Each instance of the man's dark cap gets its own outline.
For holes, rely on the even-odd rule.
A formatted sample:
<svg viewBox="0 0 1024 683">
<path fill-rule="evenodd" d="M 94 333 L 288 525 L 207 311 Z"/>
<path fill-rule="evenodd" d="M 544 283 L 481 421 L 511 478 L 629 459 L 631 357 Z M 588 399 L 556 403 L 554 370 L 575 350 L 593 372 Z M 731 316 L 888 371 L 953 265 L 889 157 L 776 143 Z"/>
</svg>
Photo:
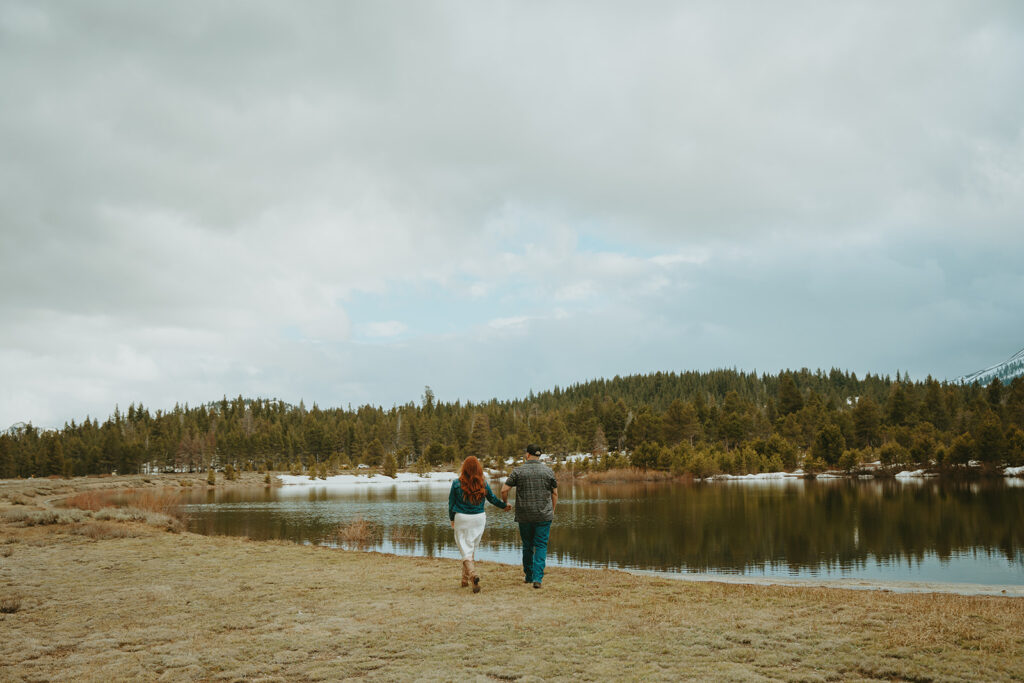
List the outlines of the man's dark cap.
<svg viewBox="0 0 1024 683">
<path fill-rule="evenodd" d="M 526 450 L 530 455 L 537 456 L 541 455 L 541 446 L 534 444 L 529 444 L 526 449 Z"/>
</svg>

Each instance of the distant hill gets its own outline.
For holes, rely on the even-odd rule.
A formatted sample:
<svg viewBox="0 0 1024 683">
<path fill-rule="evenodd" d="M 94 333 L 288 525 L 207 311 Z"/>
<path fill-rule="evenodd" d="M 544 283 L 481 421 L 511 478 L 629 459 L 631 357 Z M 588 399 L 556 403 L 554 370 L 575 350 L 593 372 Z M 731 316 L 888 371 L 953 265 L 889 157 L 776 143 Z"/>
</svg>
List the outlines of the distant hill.
<svg viewBox="0 0 1024 683">
<path fill-rule="evenodd" d="M 1024 376 L 1024 349 L 1022 349 L 1002 363 L 977 371 L 954 380 L 955 383 L 972 384 L 976 382 L 981 385 L 988 385 L 993 379 L 998 378 L 1005 385 L 1018 376 Z"/>
</svg>

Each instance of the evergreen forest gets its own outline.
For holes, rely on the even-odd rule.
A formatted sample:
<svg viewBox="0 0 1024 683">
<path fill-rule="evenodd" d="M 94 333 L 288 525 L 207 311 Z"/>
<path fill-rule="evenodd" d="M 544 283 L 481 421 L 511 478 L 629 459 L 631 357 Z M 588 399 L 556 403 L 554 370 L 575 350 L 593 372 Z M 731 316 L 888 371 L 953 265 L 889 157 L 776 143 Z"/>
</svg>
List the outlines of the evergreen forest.
<svg viewBox="0 0 1024 683">
<path fill-rule="evenodd" d="M 731 370 L 637 375 L 594 380 L 509 401 L 440 403 L 428 386 L 418 401 L 392 407 L 324 408 L 261 398 L 227 398 L 205 405 L 152 411 L 139 403 L 115 411 L 103 422 L 89 417 L 50 431 L 19 423 L 0 435 L 0 478 L 74 476 L 116 473 L 205 471 L 211 469 L 287 471 L 322 476 L 362 464 L 386 469 L 452 467 L 472 453 L 499 471 L 508 459 L 520 459 L 526 443 L 536 442 L 557 459 L 573 453 L 592 453 L 596 457 L 573 465 L 574 471 L 628 467 L 662 470 L 699 477 L 801 469 L 810 474 L 826 470 L 861 471 L 870 462 L 876 476 L 919 467 L 947 473 L 998 473 L 1002 467 L 1024 463 L 1024 378 L 966 385 L 877 376 L 805 369 L 770 375 Z"/>
</svg>

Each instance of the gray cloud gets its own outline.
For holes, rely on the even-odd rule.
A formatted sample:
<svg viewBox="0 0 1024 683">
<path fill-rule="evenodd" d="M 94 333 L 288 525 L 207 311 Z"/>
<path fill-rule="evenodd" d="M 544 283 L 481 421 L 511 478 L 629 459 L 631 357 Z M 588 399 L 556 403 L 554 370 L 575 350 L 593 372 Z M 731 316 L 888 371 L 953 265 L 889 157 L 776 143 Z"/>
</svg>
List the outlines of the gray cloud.
<svg viewBox="0 0 1024 683">
<path fill-rule="evenodd" d="M 7 0 L 0 4 L 0 145 L 0 316 L 0 425 L 29 418 L 52 423 L 136 399 L 164 405 L 239 393 L 390 403 L 416 397 L 423 383 L 450 383 L 449 397 L 509 395 L 589 376 L 664 368 L 830 366 L 951 376 L 1008 356 L 1021 343 L 1020 216 L 1024 215 L 1024 11 L 1014 2 L 823 3 L 543 3 L 303 3 L 45 4 Z M 452 336 L 434 336 L 395 316 L 352 318 L 352 303 L 368 291 L 386 297 L 429 285 L 439 287 L 438 315 L 452 316 Z M 495 308 L 495 326 L 457 312 L 465 296 Z M 357 343 L 359 329 L 376 341 Z"/>
</svg>

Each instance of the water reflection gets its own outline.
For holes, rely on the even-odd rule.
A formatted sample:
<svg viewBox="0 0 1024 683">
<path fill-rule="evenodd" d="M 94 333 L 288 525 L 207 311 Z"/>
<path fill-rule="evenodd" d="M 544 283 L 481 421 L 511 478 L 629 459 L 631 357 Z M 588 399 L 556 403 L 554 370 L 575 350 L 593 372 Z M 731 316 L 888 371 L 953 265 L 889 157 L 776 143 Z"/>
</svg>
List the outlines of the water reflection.
<svg viewBox="0 0 1024 683">
<path fill-rule="evenodd" d="M 1024 584 L 1024 489 L 997 482 L 982 485 L 939 482 L 793 481 L 754 483 L 576 485 L 563 487 L 550 545 L 552 564 L 653 570 L 787 576 L 842 576 L 958 582 Z M 447 487 L 362 486 L 341 489 L 314 486 L 272 489 L 197 492 L 190 501 L 191 528 L 200 533 L 242 535 L 259 539 L 284 538 L 301 542 L 334 544 L 337 527 L 361 517 L 375 524 L 379 538 L 374 548 L 400 554 L 457 557 L 447 517 Z M 521 545 L 511 514 L 488 509 L 488 526 L 478 559 L 517 563 Z"/>
</svg>

